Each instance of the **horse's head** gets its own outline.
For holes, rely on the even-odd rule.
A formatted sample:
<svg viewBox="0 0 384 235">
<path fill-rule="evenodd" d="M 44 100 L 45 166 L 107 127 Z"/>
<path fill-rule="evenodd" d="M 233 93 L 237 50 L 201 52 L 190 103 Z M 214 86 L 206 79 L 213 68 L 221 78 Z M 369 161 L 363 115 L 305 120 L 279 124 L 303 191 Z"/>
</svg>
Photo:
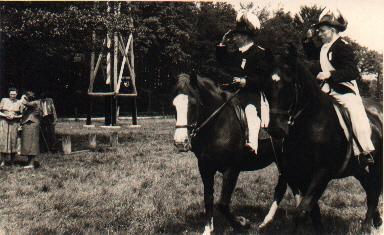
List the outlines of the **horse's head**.
<svg viewBox="0 0 384 235">
<path fill-rule="evenodd" d="M 269 99 L 272 113 L 279 114 L 285 114 L 276 116 L 275 121 L 282 123 L 286 123 L 289 117 L 295 119 L 310 102 L 320 96 L 320 89 L 314 76 L 310 71 L 308 65 L 302 60 L 298 58 L 296 47 L 291 44 L 279 53 L 274 55 L 274 62 L 276 74 L 270 78 L 270 86 Z"/>
<path fill-rule="evenodd" d="M 174 90 L 174 95 L 173 104 L 176 110 L 176 129 L 174 135 L 174 143 L 179 151 L 187 151 L 191 149 L 191 133 L 202 120 L 210 111 L 210 107 L 215 105 L 216 101 L 220 98 L 220 92 L 213 82 L 208 79 L 197 76 L 192 77 L 187 74 L 181 74 L 177 76 L 176 83 Z"/>
<path fill-rule="evenodd" d="M 287 124 L 290 113 L 297 98 L 297 76 L 296 72 L 297 60 L 297 56 L 296 49 L 290 46 L 289 49 L 278 51 L 280 52 L 273 55 L 274 67 L 274 71 L 271 77 L 267 80 L 267 84 L 264 86 L 268 88 L 267 91 L 268 100 L 271 108 L 271 121 L 270 126 L 274 126 L 279 127 L 285 131 L 283 132 L 287 132 L 288 125 Z"/>
</svg>

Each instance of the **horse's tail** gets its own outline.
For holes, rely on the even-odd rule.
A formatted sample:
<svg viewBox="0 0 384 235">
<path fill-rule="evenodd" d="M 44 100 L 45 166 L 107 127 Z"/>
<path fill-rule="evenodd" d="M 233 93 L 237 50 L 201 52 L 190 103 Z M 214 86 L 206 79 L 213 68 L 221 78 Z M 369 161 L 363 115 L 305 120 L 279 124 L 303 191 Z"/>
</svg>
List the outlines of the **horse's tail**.
<svg viewBox="0 0 384 235">
<path fill-rule="evenodd" d="M 382 192 L 383 188 L 383 111 L 382 104 L 374 101 L 370 99 L 363 99 L 365 108 L 369 119 L 371 124 L 373 141 L 376 149 L 374 153 L 375 164 L 370 167 L 370 174 L 372 179 L 376 181 L 375 187 Z"/>
<path fill-rule="evenodd" d="M 383 108 L 382 103 L 375 102 L 375 101 L 369 98 L 363 98 L 363 101 L 366 112 L 372 124 L 377 125 L 376 129 L 377 128 L 378 128 L 382 139 L 383 127 Z"/>
</svg>

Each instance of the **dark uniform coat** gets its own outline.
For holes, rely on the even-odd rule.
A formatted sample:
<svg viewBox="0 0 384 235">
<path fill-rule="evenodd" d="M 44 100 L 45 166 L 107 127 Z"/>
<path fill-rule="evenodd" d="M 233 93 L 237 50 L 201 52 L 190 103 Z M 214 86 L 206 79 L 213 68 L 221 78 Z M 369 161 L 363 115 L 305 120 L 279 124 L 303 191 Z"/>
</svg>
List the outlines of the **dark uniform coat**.
<svg viewBox="0 0 384 235">
<path fill-rule="evenodd" d="M 331 45 L 327 54 L 327 58 L 335 70 L 330 72 L 331 76 L 327 81 L 330 85 L 332 89 L 341 94 L 350 92 L 354 92 L 350 86 L 354 86 L 354 84 L 350 82 L 357 79 L 360 77 L 359 72 L 357 68 L 357 61 L 354 54 L 353 50 L 349 44 L 340 37 Z M 322 71 L 320 64 L 320 53 L 321 47 L 316 46 L 312 40 L 303 40 L 303 46 L 304 50 L 309 59 L 314 60 L 316 62 L 312 65 L 311 70 L 315 76 Z"/>
<path fill-rule="evenodd" d="M 216 56 L 218 61 L 225 69 L 229 73 L 227 78 L 233 79 L 233 77 L 241 77 L 246 79 L 246 85 L 239 94 L 240 101 L 244 107 L 248 104 L 254 104 L 259 111 L 260 107 L 260 92 L 263 88 L 264 80 L 271 76 L 272 64 L 272 58 L 268 52 L 263 48 L 254 44 L 248 50 L 243 53 L 237 50 L 234 54 L 229 54 L 226 47 L 222 47 L 218 46 L 216 49 Z"/>
</svg>

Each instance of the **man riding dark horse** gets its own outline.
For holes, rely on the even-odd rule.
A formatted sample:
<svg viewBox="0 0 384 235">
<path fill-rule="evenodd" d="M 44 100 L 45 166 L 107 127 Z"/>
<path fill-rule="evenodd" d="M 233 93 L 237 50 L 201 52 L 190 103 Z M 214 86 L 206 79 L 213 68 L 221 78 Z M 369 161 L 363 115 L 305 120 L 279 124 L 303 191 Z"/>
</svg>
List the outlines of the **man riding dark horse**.
<svg viewBox="0 0 384 235">
<path fill-rule="evenodd" d="M 260 80 L 252 84 L 260 85 L 259 89 L 265 91 L 273 110 L 288 114 L 291 122 L 287 136 L 284 140 L 284 147 L 283 156 L 279 162 L 282 175 L 291 186 L 299 188 L 303 198 L 298 209 L 305 213 L 309 213 L 318 232 L 322 230 L 321 216 L 318 201 L 330 180 L 345 177 L 352 175 L 358 179 L 367 193 L 367 203 L 368 209 L 363 225 L 368 225 L 372 222 L 374 226 L 381 226 L 381 217 L 377 208 L 378 200 L 381 191 L 382 173 L 382 160 L 380 155 L 382 148 L 382 134 L 379 122 L 381 113 L 376 116 L 369 114 L 375 126 L 372 130 L 375 146 L 368 144 L 372 143 L 370 134 L 371 128 L 355 81 L 359 75 L 351 48 L 337 36 L 337 32 L 345 29 L 346 25 L 345 20 L 330 13 L 321 15 L 320 22 L 316 26 L 320 31 L 319 37 L 323 39 L 324 47 L 316 49 L 311 37 L 305 42 L 304 46 L 308 55 L 314 55 L 315 59 L 320 60 L 311 70 L 315 73 L 314 77 L 304 64 L 297 57 L 297 51 L 293 53 L 282 63 L 277 54 L 273 61 L 272 67 L 276 66 L 277 72 L 281 78 L 270 73 L 265 77 L 253 77 Z M 337 120 L 337 116 L 330 97 L 325 93 L 329 93 L 339 103 L 346 108 L 352 122 L 352 131 L 348 128 L 349 137 L 344 135 L 345 131 Z M 349 158 L 352 148 L 355 154 L 368 153 L 376 148 L 378 152 L 374 156 L 375 161 L 368 160 L 361 165 L 360 158 Z M 224 38 L 223 42 L 237 41 L 240 37 L 230 32 Z M 365 140 L 357 137 L 354 146 L 349 144 L 352 132 L 357 136 L 364 132 Z M 322 85 L 323 91 L 328 88 L 325 92 L 321 92 L 315 78 L 321 81 L 327 81 Z M 356 126 L 360 124 L 360 119 L 365 130 L 360 130 Z M 368 162 L 369 170 L 364 169 Z M 362 147 L 360 151 L 358 145 L 359 141 Z"/>
<path fill-rule="evenodd" d="M 260 28 L 260 22 L 257 16 L 249 12 L 245 12 L 237 16 L 236 21 L 236 28 L 227 32 L 223 37 L 221 43 L 217 45 L 216 52 L 217 59 L 229 73 L 234 83 L 238 84 L 242 89 L 239 94 L 239 99 L 245 111 L 248 128 L 248 139 L 246 146 L 253 154 L 257 155 L 258 143 L 258 138 L 260 127 L 268 127 L 269 121 L 269 106 L 264 94 L 259 91 L 262 85 L 259 81 L 263 81 L 265 77 L 270 76 L 272 67 L 269 55 L 264 48 L 256 44 L 253 39 L 254 36 Z"/>
<path fill-rule="evenodd" d="M 310 59 L 316 60 L 316 63 L 312 66 L 311 70 L 315 75 L 317 79 L 323 82 L 322 91 L 330 95 L 343 107 L 347 110 L 352 124 L 353 134 L 356 137 L 353 142 L 353 151 L 355 156 L 365 156 L 361 158 L 371 165 L 374 163 L 373 158 L 371 154 L 375 149 L 371 139 L 371 128 L 369 122 L 359 91 L 356 81 L 360 76 L 357 67 L 357 63 L 352 49 L 345 40 L 339 36 L 339 32 L 343 32 L 347 27 L 347 22 L 339 12 L 335 13 L 325 8 L 320 16 L 318 25 L 317 23 L 314 28 L 318 31 L 318 37 L 322 40 L 322 45 L 317 46 L 314 32 L 310 29 L 307 33 L 307 37 L 303 42 L 304 51 Z"/>
</svg>

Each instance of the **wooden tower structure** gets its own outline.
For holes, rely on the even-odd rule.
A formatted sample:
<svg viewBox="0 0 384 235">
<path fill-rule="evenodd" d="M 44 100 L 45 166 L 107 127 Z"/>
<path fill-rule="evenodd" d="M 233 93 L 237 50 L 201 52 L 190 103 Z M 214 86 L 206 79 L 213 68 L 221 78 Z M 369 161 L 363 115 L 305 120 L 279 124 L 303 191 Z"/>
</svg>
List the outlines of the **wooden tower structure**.
<svg viewBox="0 0 384 235">
<path fill-rule="evenodd" d="M 90 66 L 90 75 L 88 93 L 90 100 L 93 97 L 104 97 L 105 101 L 105 126 L 116 126 L 119 111 L 118 104 L 119 98 L 128 97 L 132 100 L 131 113 L 132 111 L 132 125 L 137 127 L 137 109 L 136 100 L 137 94 L 133 43 L 134 41 L 133 35 L 131 32 L 125 41 L 122 34 L 117 31 L 112 32 L 108 30 L 102 41 L 102 45 L 96 60 L 96 31 L 94 30 L 92 34 L 92 46 Z M 114 17 L 118 17 L 120 14 L 121 2 L 107 2 L 107 14 L 113 14 Z M 86 125 L 91 125 L 92 101 L 90 103 Z M 133 21 L 131 17 L 131 30 L 133 27 Z M 102 90 L 98 89 L 98 86 L 103 88 Z M 113 13 L 111 11 L 113 7 Z"/>
</svg>

